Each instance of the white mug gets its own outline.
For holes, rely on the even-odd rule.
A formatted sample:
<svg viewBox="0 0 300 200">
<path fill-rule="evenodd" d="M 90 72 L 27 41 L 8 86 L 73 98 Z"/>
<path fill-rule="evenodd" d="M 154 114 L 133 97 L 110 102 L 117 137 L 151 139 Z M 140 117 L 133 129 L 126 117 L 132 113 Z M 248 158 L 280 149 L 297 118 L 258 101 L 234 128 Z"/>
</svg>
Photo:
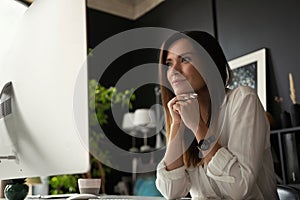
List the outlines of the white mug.
<svg viewBox="0 0 300 200">
<path fill-rule="evenodd" d="M 82 178 L 78 179 L 78 184 L 79 190 L 81 194 L 93 194 L 98 195 L 100 191 L 101 183 L 101 179 L 97 178 L 90 178 L 92 179 L 85 178 Z"/>
</svg>

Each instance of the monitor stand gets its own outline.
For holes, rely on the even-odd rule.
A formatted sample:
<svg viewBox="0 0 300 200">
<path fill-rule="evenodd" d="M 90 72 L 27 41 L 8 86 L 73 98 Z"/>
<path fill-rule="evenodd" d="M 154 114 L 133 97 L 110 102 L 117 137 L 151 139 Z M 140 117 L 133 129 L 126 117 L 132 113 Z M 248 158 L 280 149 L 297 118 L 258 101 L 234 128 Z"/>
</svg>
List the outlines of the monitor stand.
<svg viewBox="0 0 300 200">
<path fill-rule="evenodd" d="M 7 82 L 9 83 L 6 83 L 1 91 L 0 96 L 0 119 L 4 118 L 8 115 L 12 113 L 11 104 L 11 96 L 12 82 Z M 16 155 L 0 155 L 0 162 L 3 160 L 17 160 Z"/>
</svg>

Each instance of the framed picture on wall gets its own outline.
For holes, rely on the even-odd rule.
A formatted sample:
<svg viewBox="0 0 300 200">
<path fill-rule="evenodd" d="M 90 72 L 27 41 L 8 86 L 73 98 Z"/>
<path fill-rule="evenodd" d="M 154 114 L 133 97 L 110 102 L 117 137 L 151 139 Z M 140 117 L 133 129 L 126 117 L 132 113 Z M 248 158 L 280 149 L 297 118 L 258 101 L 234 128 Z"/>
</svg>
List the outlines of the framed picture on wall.
<svg viewBox="0 0 300 200">
<path fill-rule="evenodd" d="M 267 49 L 263 48 L 258 50 L 242 56 L 229 61 L 229 65 L 232 70 L 233 76 L 232 82 L 229 88 L 233 89 L 239 86 L 248 86 L 256 90 L 259 98 L 265 110 L 267 109 L 266 106 L 266 50 Z"/>
</svg>

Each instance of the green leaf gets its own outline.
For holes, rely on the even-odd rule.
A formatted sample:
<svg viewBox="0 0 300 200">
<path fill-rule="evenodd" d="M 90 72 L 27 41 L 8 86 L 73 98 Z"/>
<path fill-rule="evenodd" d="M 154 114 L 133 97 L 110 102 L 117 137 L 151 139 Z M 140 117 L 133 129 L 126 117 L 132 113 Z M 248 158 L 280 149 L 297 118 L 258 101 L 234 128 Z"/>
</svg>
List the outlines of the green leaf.
<svg viewBox="0 0 300 200">
<path fill-rule="evenodd" d="M 90 145 L 95 151 L 97 155 L 97 158 L 102 158 L 99 160 L 105 160 L 105 163 L 110 164 L 110 156 L 111 158 L 110 152 L 101 150 L 99 147 L 99 145 L 105 136 L 104 133 L 99 133 L 96 125 L 102 125 L 108 123 L 109 119 L 107 113 L 114 105 L 120 104 L 122 107 L 127 106 L 132 110 L 132 103 L 135 99 L 134 89 L 128 89 L 123 92 L 119 92 L 116 87 L 112 87 L 106 88 L 98 83 L 98 81 L 92 78 L 89 82 L 89 96 L 88 94 L 89 100 L 89 114 L 90 132 L 89 130 L 90 136 Z M 64 185 L 69 185 L 68 190 L 72 190 L 75 189 L 71 186 L 74 183 L 70 180 Z M 58 187 L 55 188 L 61 187 L 54 179 L 52 184 Z M 92 172 L 94 175 L 100 175 L 96 172 Z M 61 192 L 58 188 L 56 192 Z M 106 167 L 105 166 L 105 170 L 110 168 Z"/>
</svg>

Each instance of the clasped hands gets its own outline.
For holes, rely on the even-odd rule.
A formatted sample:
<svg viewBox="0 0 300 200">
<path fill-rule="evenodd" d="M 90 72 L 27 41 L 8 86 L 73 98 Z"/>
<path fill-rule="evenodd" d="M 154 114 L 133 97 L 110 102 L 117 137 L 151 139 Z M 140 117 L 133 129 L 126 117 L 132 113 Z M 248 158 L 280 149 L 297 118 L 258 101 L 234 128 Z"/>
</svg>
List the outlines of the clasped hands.
<svg viewBox="0 0 300 200">
<path fill-rule="evenodd" d="M 201 120 L 200 113 L 200 109 L 197 97 L 189 96 L 188 98 L 184 98 L 181 96 L 177 96 L 173 98 L 168 102 L 168 107 L 172 120 L 172 124 L 175 125 L 180 125 L 181 122 L 183 122 L 185 126 L 191 130 L 194 134 L 196 136 L 199 127 L 201 123 L 205 123 L 200 121 Z"/>
<path fill-rule="evenodd" d="M 191 130 L 194 134 L 198 141 L 199 141 L 204 138 L 208 129 L 208 127 L 206 127 L 206 123 L 203 120 L 200 113 L 200 106 L 198 101 L 197 98 L 190 98 L 186 99 L 183 101 L 178 98 L 178 96 L 177 96 L 173 98 L 168 102 L 168 107 L 172 120 L 172 125 L 176 127 L 180 127 L 181 123 L 183 122 L 185 126 Z M 215 154 L 222 146 L 217 142 L 206 156 L 204 160 L 204 163 L 208 164 L 208 163 Z M 185 131 L 181 132 L 182 133 Z"/>
</svg>

